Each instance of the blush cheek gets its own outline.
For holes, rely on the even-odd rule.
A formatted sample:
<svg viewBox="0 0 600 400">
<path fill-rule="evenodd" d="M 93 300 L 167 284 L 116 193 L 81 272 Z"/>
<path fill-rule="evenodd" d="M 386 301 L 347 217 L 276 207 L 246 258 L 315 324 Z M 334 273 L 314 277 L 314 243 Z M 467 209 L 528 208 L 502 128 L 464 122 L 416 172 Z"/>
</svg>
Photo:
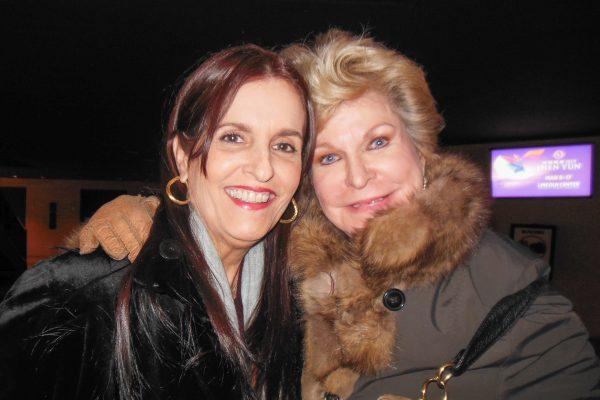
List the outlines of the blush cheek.
<svg viewBox="0 0 600 400">
<path fill-rule="evenodd" d="M 327 180 L 318 176 L 313 176 L 313 185 L 317 199 L 320 205 L 323 210 L 327 209 L 333 206 L 333 202 L 332 201 L 335 196 L 332 195 L 331 185 L 328 184 Z M 329 187 L 329 191 L 325 189 Z"/>
<path fill-rule="evenodd" d="M 418 164 L 415 159 L 413 162 L 407 163 L 406 162 L 401 165 L 395 165 L 387 171 L 405 171 L 399 176 L 387 176 L 389 182 L 394 182 L 394 186 L 396 187 L 394 202 L 395 205 L 400 205 L 408 203 L 418 190 L 421 190 L 423 178 Z"/>
<path fill-rule="evenodd" d="M 416 192 L 414 188 L 412 187 L 407 187 L 400 190 L 397 192 L 396 197 L 394 203 L 395 206 L 399 206 L 407 204 Z"/>
</svg>

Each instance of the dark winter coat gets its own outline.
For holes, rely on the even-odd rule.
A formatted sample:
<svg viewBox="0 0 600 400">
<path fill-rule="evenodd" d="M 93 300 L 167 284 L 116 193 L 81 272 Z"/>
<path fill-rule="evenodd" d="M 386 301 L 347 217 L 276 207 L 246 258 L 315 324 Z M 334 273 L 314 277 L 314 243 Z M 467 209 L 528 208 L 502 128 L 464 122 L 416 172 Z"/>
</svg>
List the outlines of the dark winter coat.
<svg viewBox="0 0 600 400">
<path fill-rule="evenodd" d="M 416 194 L 410 203 L 373 218 L 364 230 L 351 239 L 345 236 L 326 219 L 313 199 L 309 202 L 307 214 L 293 233 L 291 258 L 300 281 L 305 318 L 305 368 L 303 374 L 303 399 L 308 400 L 318 398 L 327 392 L 353 399 L 375 399 L 384 394 L 400 395 L 413 399 L 419 398 L 422 384 L 465 347 L 492 306 L 502 298 L 523 288 L 534 280 L 548 277 L 549 267 L 522 247 L 486 229 L 488 212 L 486 182 L 477 168 L 456 156 L 444 155 L 428 165 L 429 188 Z M 462 375 L 449 380 L 447 385 L 449 400 L 512 399 L 569 399 L 600 398 L 600 368 L 584 327 L 567 299 L 548 287 L 538 298 L 517 324 Z M 399 289 L 395 296 L 384 300 L 389 289 Z"/>
<path fill-rule="evenodd" d="M 142 330 L 136 323 L 135 314 L 145 312 L 132 307 L 132 326 L 134 346 L 146 384 L 141 399 L 239 399 L 244 383 L 240 375 L 225 361 L 214 331 L 203 307 L 202 301 L 189 301 L 191 283 L 184 278 L 181 247 L 170 235 L 159 212 L 150 238 L 135 264 L 113 260 L 100 251 L 84 256 L 71 252 L 41 263 L 25 272 L 13 286 L 0 308 L 0 400 L 30 399 L 117 399 L 114 375 L 113 352 L 115 324 L 115 302 L 125 275 L 133 268 L 143 268 L 145 272 L 142 279 L 134 278 L 134 290 L 150 296 L 165 310 L 166 316 L 173 325 L 173 331 L 167 335 L 155 325 L 148 328 L 158 336 L 158 347 L 154 347 L 139 334 Z M 301 336 L 290 337 L 288 351 L 295 355 L 287 365 L 298 378 L 296 387 L 287 388 L 290 394 L 298 390 L 301 365 Z M 194 335 L 200 356 L 196 359 L 190 359 L 183 346 L 187 335 Z M 193 326 L 185 326 L 186 317 L 191 312 L 193 316 Z M 155 228 L 162 223 L 163 229 Z"/>
</svg>

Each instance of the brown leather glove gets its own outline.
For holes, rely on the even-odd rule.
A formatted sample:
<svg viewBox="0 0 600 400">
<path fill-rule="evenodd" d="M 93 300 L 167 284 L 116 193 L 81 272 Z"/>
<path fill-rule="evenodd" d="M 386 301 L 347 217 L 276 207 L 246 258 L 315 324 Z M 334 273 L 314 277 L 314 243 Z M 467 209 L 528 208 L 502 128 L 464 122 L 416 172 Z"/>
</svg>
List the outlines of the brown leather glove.
<svg viewBox="0 0 600 400">
<path fill-rule="evenodd" d="M 156 210 L 161 201 L 155 196 L 146 197 L 138 196 L 122 195 L 105 204 L 92 216 L 87 224 L 82 229 L 79 234 L 79 247 L 81 255 L 93 252 L 100 244 L 108 255 L 114 259 L 122 259 L 126 257 L 131 261 L 135 260 L 143 244 L 147 240 Z"/>
</svg>

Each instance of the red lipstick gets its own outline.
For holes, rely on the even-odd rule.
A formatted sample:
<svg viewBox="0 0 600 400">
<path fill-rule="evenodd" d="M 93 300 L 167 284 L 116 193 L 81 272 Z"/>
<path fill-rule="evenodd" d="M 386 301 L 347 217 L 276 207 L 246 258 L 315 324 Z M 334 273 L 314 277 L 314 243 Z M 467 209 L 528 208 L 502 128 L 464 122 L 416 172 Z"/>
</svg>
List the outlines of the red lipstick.
<svg viewBox="0 0 600 400">
<path fill-rule="evenodd" d="M 229 186 L 225 188 L 228 196 L 233 202 L 235 204 L 244 209 L 254 211 L 261 210 L 266 208 L 271 205 L 276 196 L 275 192 L 267 188 L 254 187 L 246 186 L 238 185 L 240 186 Z M 234 197 L 227 192 L 228 189 L 233 190 L 239 189 L 240 190 L 245 190 L 263 194 L 264 193 L 268 193 L 270 198 L 265 202 L 247 202 L 238 198 Z"/>
</svg>

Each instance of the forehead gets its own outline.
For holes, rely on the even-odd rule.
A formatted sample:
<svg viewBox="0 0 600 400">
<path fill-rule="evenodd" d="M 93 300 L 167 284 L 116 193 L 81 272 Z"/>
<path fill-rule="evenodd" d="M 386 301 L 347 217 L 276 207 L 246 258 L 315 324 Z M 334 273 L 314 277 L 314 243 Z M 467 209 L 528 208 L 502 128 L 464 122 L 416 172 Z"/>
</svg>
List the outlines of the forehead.
<svg viewBox="0 0 600 400">
<path fill-rule="evenodd" d="M 364 135 L 371 129 L 381 125 L 389 125 L 395 128 L 403 128 L 403 122 L 394 110 L 392 104 L 386 96 L 376 91 L 369 91 L 355 99 L 344 101 L 337 106 L 328 119 L 324 122 L 319 130 L 317 138 L 317 143 L 324 141 L 330 141 L 344 137 Z"/>
<path fill-rule="evenodd" d="M 262 78 L 245 83 L 240 87 L 228 109 L 222 119 L 222 123 L 241 123 L 251 126 L 260 127 L 277 125 L 291 129 L 302 130 L 305 119 L 305 106 L 300 95 L 295 87 L 284 79 L 278 78 Z"/>
</svg>

